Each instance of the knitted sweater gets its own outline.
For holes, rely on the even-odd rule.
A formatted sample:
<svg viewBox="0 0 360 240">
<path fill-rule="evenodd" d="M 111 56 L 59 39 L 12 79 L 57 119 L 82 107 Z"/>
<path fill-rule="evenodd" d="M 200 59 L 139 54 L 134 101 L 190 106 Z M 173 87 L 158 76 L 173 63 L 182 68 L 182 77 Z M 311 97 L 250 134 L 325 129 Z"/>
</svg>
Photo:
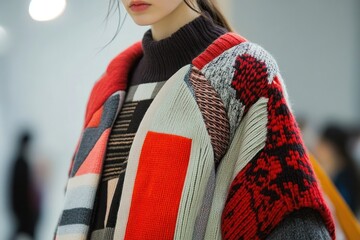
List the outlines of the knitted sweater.
<svg viewBox="0 0 360 240">
<path fill-rule="evenodd" d="M 318 212 L 322 217 L 330 234 L 334 239 L 334 228 L 331 216 L 322 197 L 309 162 L 295 121 L 288 104 L 285 91 L 276 62 L 264 49 L 233 33 L 228 33 L 221 36 L 189 64 L 180 69 L 164 85 L 148 109 L 139 127 L 130 150 L 115 230 L 115 239 L 263 239 L 273 231 L 285 217 L 299 209 L 310 208 Z M 106 73 L 95 86 L 88 102 L 83 133 L 74 158 L 67 187 L 65 206 L 57 232 L 57 239 L 86 239 L 97 187 L 102 169 L 106 145 L 115 117 L 122 106 L 126 93 L 127 77 L 132 65 L 142 54 L 141 43 L 136 43 L 113 60 Z"/>
</svg>

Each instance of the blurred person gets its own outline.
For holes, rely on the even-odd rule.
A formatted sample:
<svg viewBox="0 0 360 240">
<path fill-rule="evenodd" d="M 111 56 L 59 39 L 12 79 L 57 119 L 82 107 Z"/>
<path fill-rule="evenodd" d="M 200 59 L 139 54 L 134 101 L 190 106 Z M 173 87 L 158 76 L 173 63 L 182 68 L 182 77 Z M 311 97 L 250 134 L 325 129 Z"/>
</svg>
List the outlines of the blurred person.
<svg viewBox="0 0 360 240">
<path fill-rule="evenodd" d="M 360 205 L 360 182 L 358 170 L 350 149 L 350 132 L 345 128 L 337 124 L 326 124 L 321 133 L 316 148 L 316 154 L 319 161 L 330 177 L 346 202 L 354 213 L 358 212 Z"/>
<path fill-rule="evenodd" d="M 316 147 L 316 140 L 315 134 L 313 130 L 309 125 L 309 121 L 303 116 L 297 116 L 297 120 L 302 136 L 307 147 L 309 152 L 310 161 L 312 165 L 317 178 L 321 186 L 321 190 L 323 191 L 326 201 L 332 214 L 333 214 L 336 231 L 336 239 L 341 240 L 345 239 L 350 240 L 356 240 L 360 239 L 360 226 L 357 220 L 355 215 L 349 207 L 326 172 L 312 153 L 316 152 L 314 148 Z M 356 135 L 356 131 L 353 131 L 355 135 Z"/>
<path fill-rule="evenodd" d="M 357 168 L 360 168 L 360 134 L 358 134 L 356 140 L 354 141 L 353 152 L 354 159 L 356 160 Z"/>
<path fill-rule="evenodd" d="M 360 126 L 358 125 L 357 125 L 352 128 L 351 129 L 350 134 L 351 132 L 351 139 L 350 148 L 351 156 L 355 163 L 354 166 L 357 170 L 356 171 L 356 173 L 359 179 L 360 177 Z M 355 213 L 358 219 L 360 219 L 360 208 L 358 208 L 356 213 Z"/>
<path fill-rule="evenodd" d="M 351 128 L 351 154 L 355 162 L 357 169 L 360 169 L 360 126 L 355 126 Z"/>
<path fill-rule="evenodd" d="M 11 240 L 16 239 L 35 239 L 35 231 L 39 216 L 40 207 L 39 194 L 37 190 L 29 161 L 29 153 L 32 137 L 31 132 L 25 131 L 21 133 L 19 140 L 18 146 L 13 167 L 11 172 L 10 191 L 11 210 L 15 218 L 15 222 L 16 226 L 13 235 L 11 236 Z"/>
<path fill-rule="evenodd" d="M 356 217 L 343 198 L 332 181 L 327 174 L 320 165 L 318 161 L 310 153 L 310 160 L 314 169 L 316 176 L 318 179 L 322 190 L 323 190 L 330 209 L 333 214 L 336 230 L 336 239 L 340 240 L 345 239 L 352 240 L 356 240 L 360 239 L 360 226 L 358 221 Z"/>
<path fill-rule="evenodd" d="M 294 118 L 286 98 L 286 92 L 276 62 L 270 54 L 259 46 L 234 33 L 214 1 L 210 0 L 150 0 L 146 1 L 122 0 L 127 11 L 137 25 L 150 25 L 141 42 L 137 42 L 113 59 L 105 73 L 95 85 L 88 101 L 83 131 L 70 168 L 64 208 L 60 218 L 55 239 L 243 239 L 335 239 L 333 220 L 320 191 L 306 153 Z"/>
</svg>

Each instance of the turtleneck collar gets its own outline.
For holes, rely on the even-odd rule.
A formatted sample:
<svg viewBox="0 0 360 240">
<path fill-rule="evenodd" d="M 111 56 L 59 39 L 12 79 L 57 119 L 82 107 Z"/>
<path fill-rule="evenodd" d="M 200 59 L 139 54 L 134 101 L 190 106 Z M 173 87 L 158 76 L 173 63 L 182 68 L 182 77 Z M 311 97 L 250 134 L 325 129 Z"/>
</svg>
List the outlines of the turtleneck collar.
<svg viewBox="0 0 360 240">
<path fill-rule="evenodd" d="M 159 41 L 153 41 L 151 29 L 145 33 L 142 42 L 143 52 L 143 56 L 134 70 L 130 85 L 135 85 L 141 83 L 160 81 L 168 80 L 175 72 L 183 66 L 190 63 L 197 56 L 202 52 L 215 40 L 220 36 L 227 32 L 227 30 L 215 24 L 207 16 L 199 16 L 191 22 L 183 26 L 169 37 Z"/>
</svg>

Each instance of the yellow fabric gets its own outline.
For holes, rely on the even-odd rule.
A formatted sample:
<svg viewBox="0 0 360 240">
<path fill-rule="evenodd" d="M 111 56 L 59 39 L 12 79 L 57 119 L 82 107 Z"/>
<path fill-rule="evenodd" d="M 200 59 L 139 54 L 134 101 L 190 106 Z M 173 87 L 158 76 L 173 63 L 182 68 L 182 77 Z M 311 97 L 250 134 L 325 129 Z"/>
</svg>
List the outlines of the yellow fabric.
<svg viewBox="0 0 360 240">
<path fill-rule="evenodd" d="M 324 192 L 331 201 L 335 209 L 336 213 L 336 217 L 342 229 L 348 240 L 360 240 L 360 227 L 359 223 L 350 209 L 341 196 L 332 182 L 324 171 L 314 157 L 310 153 L 310 160 L 316 175 Z"/>
</svg>

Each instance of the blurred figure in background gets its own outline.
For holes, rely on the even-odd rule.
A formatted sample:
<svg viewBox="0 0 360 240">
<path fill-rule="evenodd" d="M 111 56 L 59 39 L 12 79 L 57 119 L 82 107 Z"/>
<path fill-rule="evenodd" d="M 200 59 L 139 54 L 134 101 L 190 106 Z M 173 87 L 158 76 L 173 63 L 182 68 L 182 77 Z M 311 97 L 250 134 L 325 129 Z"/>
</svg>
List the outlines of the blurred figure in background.
<svg viewBox="0 0 360 240">
<path fill-rule="evenodd" d="M 360 125 L 357 125 L 351 129 L 350 151 L 352 158 L 354 161 L 354 167 L 356 168 L 356 172 L 359 179 L 360 177 Z M 360 219 L 360 206 L 357 210 L 357 212 L 355 213 L 358 219 Z M 360 191 L 359 187 L 356 191 Z"/>
<path fill-rule="evenodd" d="M 327 173 L 331 178 L 346 202 L 354 213 L 358 212 L 360 205 L 360 181 L 357 167 L 350 149 L 350 135 L 348 130 L 336 124 L 327 124 L 324 128 L 315 147 L 316 155 L 318 160 Z"/>
<path fill-rule="evenodd" d="M 310 161 L 311 161 L 314 171 L 319 182 L 322 190 L 328 205 L 333 215 L 336 229 L 336 240 L 356 240 L 360 239 L 360 226 L 357 220 L 355 215 L 345 201 L 337 189 L 335 185 L 318 161 L 311 153 L 316 153 L 315 148 L 317 139 L 314 129 L 310 126 L 309 122 L 306 117 L 302 116 L 297 116 L 298 124 L 301 130 L 302 135 L 309 150 Z M 359 131 L 354 131 L 350 131 L 355 134 L 354 135 L 351 146 L 354 150 L 357 145 L 357 141 L 355 140 L 360 140 L 360 136 Z"/>
<path fill-rule="evenodd" d="M 351 139 L 350 144 L 351 154 L 355 162 L 357 169 L 360 169 L 360 126 L 355 126 L 351 129 L 350 134 L 351 132 Z"/>
<path fill-rule="evenodd" d="M 34 179 L 29 162 L 29 151 L 32 138 L 30 132 L 24 130 L 19 139 L 18 146 L 13 167 L 11 172 L 10 187 L 10 198 L 11 210 L 14 216 L 16 225 L 11 240 L 18 239 L 35 239 L 35 231 L 39 216 L 40 208 L 40 204 L 39 193 L 34 183 Z"/>
</svg>

